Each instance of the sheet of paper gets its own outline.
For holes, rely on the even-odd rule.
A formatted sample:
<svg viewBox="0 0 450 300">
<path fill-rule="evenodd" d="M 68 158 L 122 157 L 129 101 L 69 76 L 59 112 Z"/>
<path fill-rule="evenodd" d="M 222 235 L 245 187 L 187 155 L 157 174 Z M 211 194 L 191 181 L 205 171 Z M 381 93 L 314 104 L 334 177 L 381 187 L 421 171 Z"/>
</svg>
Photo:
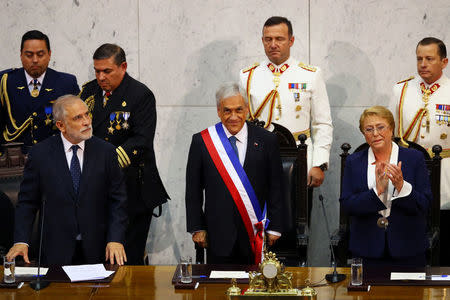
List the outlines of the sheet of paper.
<svg viewBox="0 0 450 300">
<path fill-rule="evenodd" d="M 64 266 L 62 267 L 72 282 L 81 281 L 94 280 L 103 279 L 110 276 L 115 271 L 108 271 L 105 269 L 103 264 L 93 264 L 89 265 Z"/>
<path fill-rule="evenodd" d="M 37 276 L 38 272 L 38 268 L 36 267 L 15 267 L 15 276 Z M 47 274 L 48 268 L 45 268 L 41 267 L 40 270 L 40 275 L 42 276 Z"/>
<path fill-rule="evenodd" d="M 450 281 L 450 276 L 448 275 L 432 275 L 431 278 L 431 280 L 448 281 Z"/>
<path fill-rule="evenodd" d="M 248 279 L 248 273 L 244 271 L 216 271 L 212 270 L 210 275 L 209 278 L 211 279 L 216 278 L 227 278 L 244 279 Z"/>
<path fill-rule="evenodd" d="M 393 272 L 392 271 L 390 280 L 424 280 L 426 279 L 426 275 L 425 273 L 421 273 L 403 272 Z"/>
</svg>

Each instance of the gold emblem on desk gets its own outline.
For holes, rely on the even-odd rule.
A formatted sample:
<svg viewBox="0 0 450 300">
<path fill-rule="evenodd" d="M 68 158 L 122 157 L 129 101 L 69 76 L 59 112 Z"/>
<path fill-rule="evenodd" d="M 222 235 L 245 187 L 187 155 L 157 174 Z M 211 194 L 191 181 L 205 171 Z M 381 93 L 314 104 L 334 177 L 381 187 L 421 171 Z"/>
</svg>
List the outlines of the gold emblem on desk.
<svg viewBox="0 0 450 300">
<path fill-rule="evenodd" d="M 236 300 L 251 297 L 259 297 L 263 296 L 268 299 L 272 297 L 277 298 L 281 296 L 288 296 L 293 297 L 296 299 L 316 299 L 317 293 L 313 288 L 309 287 L 309 280 L 306 281 L 307 288 L 300 290 L 293 288 L 292 281 L 293 276 L 292 272 L 285 271 L 285 267 L 277 258 L 275 253 L 265 251 L 264 256 L 264 260 L 258 265 L 258 271 L 249 272 L 249 288 L 242 294 L 236 284 L 235 278 L 232 281 L 233 286 L 228 289 L 227 294 L 230 300 Z"/>
</svg>

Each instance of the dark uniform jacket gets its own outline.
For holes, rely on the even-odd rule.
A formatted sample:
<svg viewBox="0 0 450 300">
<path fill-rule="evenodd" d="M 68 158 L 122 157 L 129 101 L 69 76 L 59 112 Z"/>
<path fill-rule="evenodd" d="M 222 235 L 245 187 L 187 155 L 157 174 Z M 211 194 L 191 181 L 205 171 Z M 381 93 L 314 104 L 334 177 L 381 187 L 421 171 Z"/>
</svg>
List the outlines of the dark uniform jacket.
<svg viewBox="0 0 450 300">
<path fill-rule="evenodd" d="M 238 210 L 230 193 L 213 162 L 200 133 L 193 135 L 188 158 L 186 177 L 186 208 L 187 232 L 193 232 L 204 229 L 208 232 L 209 248 L 215 256 L 230 256 L 237 239 L 240 245 L 248 245 L 240 248 L 240 253 L 246 254 L 250 246 L 249 238 Z M 265 202 L 267 205 L 267 217 L 270 221 L 267 230 L 282 232 L 283 209 L 282 204 L 283 195 L 282 188 L 282 164 L 276 135 L 261 128 L 248 123 L 248 137 L 246 154 L 243 167 L 260 203 L 261 211 L 264 207 Z"/>
<path fill-rule="evenodd" d="M 7 70 L 0 72 L 1 80 L 0 92 L 1 104 L 1 113 L 0 120 L 1 136 L 0 140 L 3 142 L 15 141 L 13 142 L 23 142 L 26 146 L 30 146 L 43 140 L 59 131 L 54 127 L 51 108 L 54 100 L 63 95 L 70 94 L 78 95 L 79 89 L 75 75 L 59 72 L 47 67 L 47 69 L 38 97 L 32 97 L 30 93 L 23 68 Z"/>
<path fill-rule="evenodd" d="M 156 115 L 155 98 L 152 92 L 145 85 L 131 77 L 126 73 L 121 83 L 112 93 L 105 107 L 103 107 L 103 92 L 95 79 L 83 85 L 80 96 L 86 103 L 92 113 L 93 119 L 92 123 L 94 135 L 113 144 L 116 148 L 120 165 L 124 168 L 127 184 L 129 213 L 134 214 L 152 211 L 156 207 L 166 202 L 169 197 L 160 178 L 155 159 L 153 143 L 156 125 Z"/>
<path fill-rule="evenodd" d="M 34 216 L 41 206 L 41 201 L 45 198 L 45 219 L 43 233 L 42 261 L 46 264 L 71 264 L 76 245 L 76 237 L 80 233 L 83 241 L 82 245 L 85 258 L 88 263 L 103 263 L 105 256 L 105 249 L 107 242 L 117 242 L 124 243 L 127 222 L 126 207 L 126 194 L 124 178 L 120 168 L 117 163 L 117 156 L 113 146 L 95 137 L 86 140 L 83 158 L 83 165 L 78 194 L 75 192 L 61 136 L 57 134 L 34 146 L 29 154 L 24 173 L 24 177 L 21 185 L 16 209 L 15 242 L 30 242 Z"/>
</svg>

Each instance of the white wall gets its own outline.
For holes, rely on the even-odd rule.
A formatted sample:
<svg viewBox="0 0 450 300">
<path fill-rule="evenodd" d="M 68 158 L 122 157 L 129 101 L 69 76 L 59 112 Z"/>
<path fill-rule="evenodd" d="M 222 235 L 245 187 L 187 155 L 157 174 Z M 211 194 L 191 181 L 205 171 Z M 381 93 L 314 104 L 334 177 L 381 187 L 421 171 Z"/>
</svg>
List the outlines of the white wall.
<svg viewBox="0 0 450 300">
<path fill-rule="evenodd" d="M 450 46 L 449 39 L 450 2 L 446 0 L 427 1 L 407 0 L 398 1 L 302 0 L 271 1 L 267 0 L 229 1 L 121 0 L 72 0 L 23 1 L 3 0 L 0 4 L 0 69 L 20 66 L 19 52 L 21 35 L 27 30 L 38 29 L 50 36 L 52 52 L 51 68 L 77 75 L 79 85 L 94 78 L 92 54 L 99 45 L 106 42 L 118 43 L 126 50 L 129 74 L 148 85 L 154 92 L 157 100 L 158 120 L 155 148 L 160 173 L 172 200 L 164 209 L 163 217 L 153 220 L 147 247 L 153 264 L 175 263 L 180 254 L 194 253 L 190 235 L 186 233 L 184 195 L 185 165 L 192 134 L 217 121 L 213 96 L 220 82 L 238 79 L 238 70 L 262 59 L 265 54 L 260 41 L 262 25 L 267 18 L 273 15 L 287 16 L 292 22 L 296 39 L 291 52 L 297 59 L 323 67 L 335 128 L 331 165 L 322 189 L 333 229 L 337 227 L 338 219 L 339 175 L 339 161 L 340 145 L 345 141 L 357 146 L 364 140 L 356 128 L 359 116 L 364 108 L 376 104 L 387 105 L 393 83 L 415 73 L 415 45 L 424 36 L 435 36 L 442 39 Z M 320 206 L 315 203 L 313 209 L 312 234 L 309 260 L 311 265 L 327 265 L 329 260 L 326 234 Z"/>
</svg>

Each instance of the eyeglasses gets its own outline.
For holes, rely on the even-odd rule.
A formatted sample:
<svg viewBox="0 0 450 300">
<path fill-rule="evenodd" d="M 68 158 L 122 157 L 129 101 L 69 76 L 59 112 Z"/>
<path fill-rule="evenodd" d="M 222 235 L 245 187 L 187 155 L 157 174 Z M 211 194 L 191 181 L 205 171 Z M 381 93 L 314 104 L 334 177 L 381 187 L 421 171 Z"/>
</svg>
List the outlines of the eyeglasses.
<svg viewBox="0 0 450 300">
<path fill-rule="evenodd" d="M 380 126 L 372 127 L 368 127 L 364 129 L 364 133 L 367 134 L 373 134 L 375 133 L 375 129 L 378 133 L 383 133 L 388 127 L 384 125 L 378 125 Z"/>
</svg>

